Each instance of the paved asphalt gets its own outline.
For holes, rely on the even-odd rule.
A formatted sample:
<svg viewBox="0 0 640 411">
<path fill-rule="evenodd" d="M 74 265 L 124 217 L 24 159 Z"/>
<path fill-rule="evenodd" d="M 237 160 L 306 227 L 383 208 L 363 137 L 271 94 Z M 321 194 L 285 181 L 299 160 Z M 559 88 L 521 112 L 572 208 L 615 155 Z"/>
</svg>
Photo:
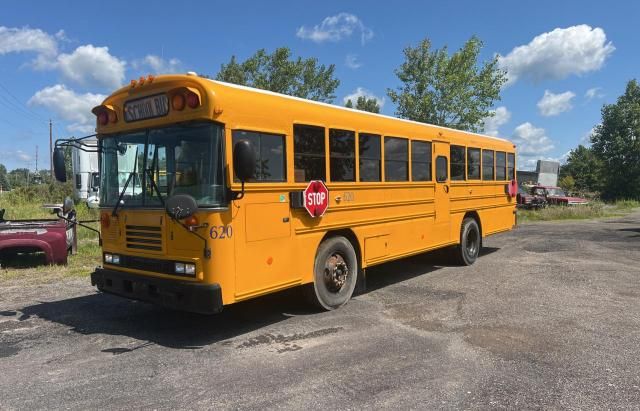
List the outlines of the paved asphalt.
<svg viewBox="0 0 640 411">
<path fill-rule="evenodd" d="M 484 253 L 473 267 L 450 267 L 442 253 L 427 254 L 369 270 L 368 291 L 335 312 L 312 312 L 291 291 L 232 306 L 217 316 L 209 317 L 179 313 L 96 293 L 84 279 L 52 284 L 26 285 L 15 279 L 0 284 L 0 409 L 274 409 L 359 409 L 363 408 L 440 409 L 535 408 L 570 409 L 640 408 L 640 212 L 621 218 L 597 221 L 530 224 L 486 240 Z"/>
</svg>

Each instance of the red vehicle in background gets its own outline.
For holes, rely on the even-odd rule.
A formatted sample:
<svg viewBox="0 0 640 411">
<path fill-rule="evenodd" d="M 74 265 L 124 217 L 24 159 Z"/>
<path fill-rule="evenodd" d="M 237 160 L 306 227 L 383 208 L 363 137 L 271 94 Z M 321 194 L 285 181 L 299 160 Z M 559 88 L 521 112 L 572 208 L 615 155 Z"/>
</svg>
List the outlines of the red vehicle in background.
<svg viewBox="0 0 640 411">
<path fill-rule="evenodd" d="M 0 210 L 0 262 L 6 263 L 19 253 L 44 253 L 46 264 L 66 264 L 68 253 L 76 253 L 77 245 L 75 213 L 72 203 L 67 203 L 63 205 L 57 205 L 45 206 L 59 217 L 55 219 L 19 220 L 4 220 L 4 209 Z"/>
<path fill-rule="evenodd" d="M 536 209 L 543 208 L 547 206 L 547 202 L 544 196 L 532 194 L 525 186 L 519 186 L 517 196 L 517 207 L 527 209 Z"/>
<path fill-rule="evenodd" d="M 560 205 L 567 206 L 588 204 L 588 200 L 583 198 L 570 196 L 566 194 L 564 190 L 558 187 L 536 185 L 531 188 L 531 194 L 535 196 L 540 196 L 544 198 L 549 205 Z"/>
</svg>

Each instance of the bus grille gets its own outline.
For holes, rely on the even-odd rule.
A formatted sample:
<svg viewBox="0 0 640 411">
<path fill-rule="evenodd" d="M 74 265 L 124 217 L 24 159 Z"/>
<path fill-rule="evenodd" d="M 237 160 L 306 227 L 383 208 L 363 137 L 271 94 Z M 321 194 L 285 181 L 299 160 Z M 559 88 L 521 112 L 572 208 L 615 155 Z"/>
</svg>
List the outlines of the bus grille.
<svg viewBox="0 0 640 411">
<path fill-rule="evenodd" d="M 152 251 L 162 251 L 162 232 L 161 227 L 153 226 L 126 225 L 126 244 L 128 249 Z"/>
</svg>

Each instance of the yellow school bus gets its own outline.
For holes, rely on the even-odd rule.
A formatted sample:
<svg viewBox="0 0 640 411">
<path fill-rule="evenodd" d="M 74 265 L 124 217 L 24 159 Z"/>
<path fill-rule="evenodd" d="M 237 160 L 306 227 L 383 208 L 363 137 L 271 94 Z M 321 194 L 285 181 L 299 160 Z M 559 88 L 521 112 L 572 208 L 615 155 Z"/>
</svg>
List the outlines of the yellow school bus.
<svg viewBox="0 0 640 411">
<path fill-rule="evenodd" d="M 100 291 L 194 312 L 215 313 L 227 305 L 295 286 L 304 286 L 311 300 L 323 309 L 334 309 L 346 303 L 370 266 L 444 247 L 452 247 L 456 261 L 467 266 L 477 259 L 484 237 L 515 227 L 515 145 L 505 140 L 336 106 L 212 80 L 191 73 L 142 78 L 118 90 L 92 111 L 97 117 L 101 175 L 100 198 L 103 263 L 90 277 Z M 316 196 L 307 196 L 312 187 Z"/>
</svg>

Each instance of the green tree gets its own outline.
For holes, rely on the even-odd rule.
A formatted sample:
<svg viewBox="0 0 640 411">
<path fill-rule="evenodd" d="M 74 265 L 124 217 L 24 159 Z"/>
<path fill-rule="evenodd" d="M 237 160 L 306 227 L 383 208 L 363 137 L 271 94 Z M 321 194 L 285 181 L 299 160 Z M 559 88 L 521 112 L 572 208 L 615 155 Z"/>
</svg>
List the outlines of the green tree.
<svg viewBox="0 0 640 411">
<path fill-rule="evenodd" d="M 0 183 L 1 191 L 7 191 L 11 190 L 11 186 L 8 175 L 6 167 L 2 164 L 0 164 Z"/>
<path fill-rule="evenodd" d="M 602 119 L 591 137 L 593 151 L 602 163 L 604 185 L 602 193 L 604 198 L 610 199 L 621 198 L 640 198 L 640 87 L 635 79 L 628 82 L 625 92 L 614 104 L 604 105 L 601 111 Z"/>
<path fill-rule="evenodd" d="M 574 178 L 570 175 L 566 175 L 566 176 L 560 178 L 558 184 L 565 192 L 570 193 L 574 191 L 575 189 L 575 182 Z"/>
<path fill-rule="evenodd" d="M 560 179 L 569 176 L 573 178 L 576 190 L 583 192 L 599 192 L 603 189 L 602 178 L 602 163 L 591 148 L 580 145 L 568 154 L 566 163 L 561 167 L 560 174 Z"/>
<path fill-rule="evenodd" d="M 395 72 L 402 84 L 397 90 L 388 89 L 388 95 L 397 106 L 396 114 L 401 117 L 417 121 L 471 131 L 479 131 L 483 129 L 483 118 L 494 115 L 489 111 L 495 101 L 500 101 L 500 90 L 506 79 L 506 73 L 498 68 L 497 56 L 478 67 L 478 57 L 483 44 L 475 35 L 469 39 L 461 49 L 449 56 L 447 47 L 431 51 L 431 42 L 427 39 L 422 40 L 416 48 L 408 47 L 404 49 L 405 61 Z"/>
<path fill-rule="evenodd" d="M 365 96 L 359 96 L 356 101 L 355 109 L 375 113 L 380 113 L 380 106 L 375 98 L 368 98 Z M 345 107 L 354 108 L 353 101 L 349 98 L 345 104 Z"/>
<path fill-rule="evenodd" d="M 8 174 L 9 178 L 9 182 L 14 189 L 28 185 L 30 176 L 30 170 L 26 168 L 16 168 L 18 169 L 11 170 Z"/>
<path fill-rule="evenodd" d="M 292 59 L 290 49 L 286 47 L 276 48 L 272 54 L 268 54 L 263 48 L 259 50 L 245 61 L 239 63 L 234 55 L 228 64 L 222 64 L 220 71 L 216 76 L 217 80 L 268 90 L 275 92 L 323 102 L 332 102 L 335 97 L 334 93 L 339 84 L 339 80 L 334 77 L 335 65 L 319 65 L 316 58 L 303 59 L 299 57 Z"/>
</svg>

